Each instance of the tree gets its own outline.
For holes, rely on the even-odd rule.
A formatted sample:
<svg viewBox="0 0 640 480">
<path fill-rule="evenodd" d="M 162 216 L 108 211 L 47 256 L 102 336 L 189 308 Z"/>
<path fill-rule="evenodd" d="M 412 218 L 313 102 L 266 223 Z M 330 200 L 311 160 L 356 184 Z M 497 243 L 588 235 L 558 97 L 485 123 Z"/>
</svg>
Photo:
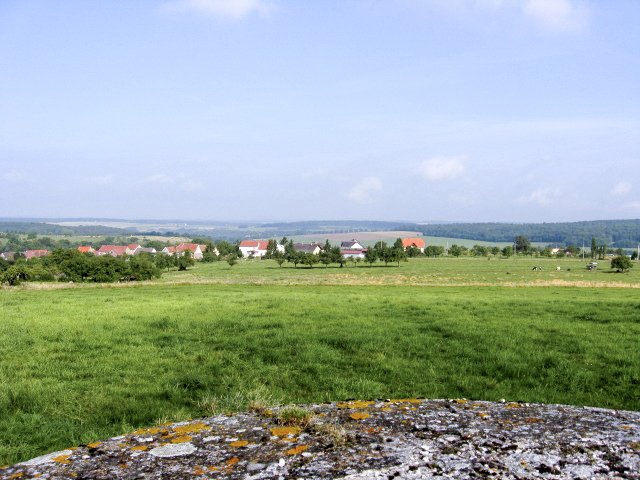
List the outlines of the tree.
<svg viewBox="0 0 640 480">
<path fill-rule="evenodd" d="M 617 269 L 618 272 L 623 272 L 633 267 L 633 264 L 630 258 L 626 255 L 623 255 L 616 257 L 611 260 L 611 269 Z"/>
<path fill-rule="evenodd" d="M 456 244 L 454 244 L 449 248 L 449 252 L 448 253 L 453 256 L 458 257 L 463 253 L 462 247 L 460 247 Z"/>
<path fill-rule="evenodd" d="M 492 255 L 496 255 L 500 254 L 501 251 L 499 247 L 497 246 L 495 246 L 491 248 L 491 253 Z"/>
<path fill-rule="evenodd" d="M 515 244 L 516 252 L 519 253 L 526 254 L 530 252 L 531 246 L 529 239 L 527 237 L 522 235 L 518 235 L 515 239 Z"/>
<path fill-rule="evenodd" d="M 425 255 L 429 257 L 437 257 L 444 254 L 444 247 L 440 246 L 428 245 L 425 250 Z"/>
<path fill-rule="evenodd" d="M 238 261 L 238 256 L 232 253 L 229 253 L 225 258 L 230 267 L 233 267 Z"/>
<path fill-rule="evenodd" d="M 272 255 L 272 259 L 274 259 L 279 266 L 281 268 L 286 259 L 284 254 L 282 252 L 278 251 L 277 251 Z"/>
<path fill-rule="evenodd" d="M 502 249 L 502 255 L 508 258 L 512 256 L 513 254 L 513 250 L 511 246 L 507 246 Z"/>
<path fill-rule="evenodd" d="M 266 253 L 264 256 L 267 259 L 271 259 L 275 253 L 276 252 L 278 251 L 277 248 L 278 245 L 276 240 L 274 239 L 269 239 L 268 242 Z"/>
<path fill-rule="evenodd" d="M 310 269 L 314 266 L 312 265 L 316 263 L 320 260 L 318 256 L 311 253 L 304 253 L 302 256 L 301 264 L 302 262 L 304 265 L 308 265 Z"/>
<path fill-rule="evenodd" d="M 195 260 L 193 259 L 191 251 L 186 248 L 178 258 L 178 270 L 181 271 L 187 270 L 188 267 L 195 265 Z M 178 253 L 174 254 L 178 256 Z"/>
<path fill-rule="evenodd" d="M 375 250 L 371 248 L 365 252 L 365 262 L 372 266 L 372 264 L 376 262 L 377 258 L 377 254 Z"/>
<path fill-rule="evenodd" d="M 597 245 L 595 237 L 592 237 L 591 242 L 591 252 L 590 250 L 591 259 L 594 259 L 596 255 L 597 249 Z"/>
</svg>

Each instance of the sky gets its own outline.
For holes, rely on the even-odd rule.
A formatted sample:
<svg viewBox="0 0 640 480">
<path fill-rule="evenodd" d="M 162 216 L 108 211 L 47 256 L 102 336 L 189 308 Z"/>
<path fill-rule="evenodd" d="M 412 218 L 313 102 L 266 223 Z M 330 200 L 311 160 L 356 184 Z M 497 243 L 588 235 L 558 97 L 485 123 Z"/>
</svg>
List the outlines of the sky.
<svg viewBox="0 0 640 480">
<path fill-rule="evenodd" d="M 120 0 L 95 2 L 63 0 L 0 0 L 0 217 L 163 219 L 246 221 L 355 220 L 489 222 L 550 222 L 640 218 L 640 1 L 634 0 Z"/>
</svg>

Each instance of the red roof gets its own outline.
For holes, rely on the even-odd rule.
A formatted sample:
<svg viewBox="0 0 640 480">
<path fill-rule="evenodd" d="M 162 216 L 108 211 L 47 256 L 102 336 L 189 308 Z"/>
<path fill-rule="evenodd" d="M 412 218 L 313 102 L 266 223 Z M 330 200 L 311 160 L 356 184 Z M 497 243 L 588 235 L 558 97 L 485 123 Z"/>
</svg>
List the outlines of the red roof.
<svg viewBox="0 0 640 480">
<path fill-rule="evenodd" d="M 404 248 L 406 248 L 414 246 L 418 248 L 423 248 L 425 247 L 425 243 L 423 239 L 419 238 L 406 238 L 402 239 L 402 244 Z"/>
<path fill-rule="evenodd" d="M 268 242 L 269 241 L 263 241 L 245 240 L 240 243 L 240 247 L 247 247 L 254 248 L 259 251 L 260 250 L 267 250 Z"/>
<path fill-rule="evenodd" d="M 137 248 L 141 246 L 138 244 L 129 244 L 127 247 L 132 251 L 137 249 Z"/>
<path fill-rule="evenodd" d="M 93 247 L 89 246 L 80 246 L 76 248 L 79 252 L 86 253 L 90 253 L 94 251 Z"/>
<path fill-rule="evenodd" d="M 181 252 L 188 249 L 189 250 L 193 253 L 195 253 L 198 247 L 201 247 L 201 251 L 204 251 L 204 247 L 198 244 L 188 244 L 184 243 L 179 245 L 175 248 L 176 253 L 177 252 Z"/>
<path fill-rule="evenodd" d="M 127 246 L 106 245 L 102 245 L 97 251 L 96 253 L 109 254 L 113 255 L 118 256 L 124 255 L 127 249 Z"/>
<path fill-rule="evenodd" d="M 29 250 L 22 252 L 25 257 L 26 261 L 32 258 L 42 257 L 41 256 L 49 255 L 51 252 L 47 250 Z"/>
</svg>

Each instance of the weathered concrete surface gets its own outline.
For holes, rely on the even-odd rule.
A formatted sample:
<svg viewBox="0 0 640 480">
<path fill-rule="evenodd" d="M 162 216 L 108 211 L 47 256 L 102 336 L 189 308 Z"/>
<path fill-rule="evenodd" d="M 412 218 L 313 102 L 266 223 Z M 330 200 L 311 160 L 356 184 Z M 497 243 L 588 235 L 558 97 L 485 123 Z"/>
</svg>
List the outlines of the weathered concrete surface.
<svg viewBox="0 0 640 480">
<path fill-rule="evenodd" d="M 273 478 L 456 478 L 482 478 L 487 477 L 515 479 L 548 478 L 563 479 L 620 478 L 640 479 L 640 413 L 558 405 L 476 402 L 461 400 L 429 400 L 404 399 L 372 402 L 348 402 L 305 406 L 314 415 L 310 423 L 296 427 L 278 425 L 271 411 L 223 415 L 136 431 L 130 434 L 51 454 L 0 470 L 0 478 L 87 479 L 234 478 L 252 479 Z"/>
</svg>

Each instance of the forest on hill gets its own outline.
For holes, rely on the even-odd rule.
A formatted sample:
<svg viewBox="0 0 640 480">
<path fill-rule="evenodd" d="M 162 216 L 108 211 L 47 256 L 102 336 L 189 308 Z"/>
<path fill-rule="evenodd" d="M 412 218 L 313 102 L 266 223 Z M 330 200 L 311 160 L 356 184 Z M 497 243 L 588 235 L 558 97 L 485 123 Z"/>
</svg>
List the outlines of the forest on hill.
<svg viewBox="0 0 640 480">
<path fill-rule="evenodd" d="M 150 235 L 177 235 L 189 237 L 195 236 L 234 242 L 242 239 L 273 238 L 312 234 L 352 233 L 372 231 L 394 231 L 398 230 L 418 232 L 426 236 L 455 238 L 489 242 L 513 242 L 516 236 L 526 236 L 529 241 L 558 247 L 590 245 L 592 238 L 610 248 L 636 248 L 640 242 L 640 219 L 628 220 L 608 220 L 554 223 L 410 223 L 379 221 L 312 221 L 265 223 L 229 223 L 218 225 L 201 222 L 187 222 L 176 228 L 175 221 L 163 228 L 156 223 L 152 226 L 141 223 L 135 228 L 118 228 L 96 224 L 100 220 L 93 220 L 91 225 L 68 226 L 53 223 L 20 221 L 0 222 L 0 233 L 35 233 L 39 235 L 69 235 L 86 236 L 109 235 L 113 236 Z"/>
<path fill-rule="evenodd" d="M 426 236 L 461 238 L 492 242 L 506 242 L 513 241 L 519 235 L 527 237 L 531 242 L 540 242 L 559 247 L 571 245 L 580 246 L 590 246 L 592 237 L 600 244 L 605 243 L 608 247 L 619 248 L 635 248 L 640 242 L 640 220 L 634 220 L 608 220 L 556 223 L 517 224 L 503 223 L 465 223 L 443 224 L 408 224 L 399 226 L 398 229 L 419 231 Z"/>
</svg>

